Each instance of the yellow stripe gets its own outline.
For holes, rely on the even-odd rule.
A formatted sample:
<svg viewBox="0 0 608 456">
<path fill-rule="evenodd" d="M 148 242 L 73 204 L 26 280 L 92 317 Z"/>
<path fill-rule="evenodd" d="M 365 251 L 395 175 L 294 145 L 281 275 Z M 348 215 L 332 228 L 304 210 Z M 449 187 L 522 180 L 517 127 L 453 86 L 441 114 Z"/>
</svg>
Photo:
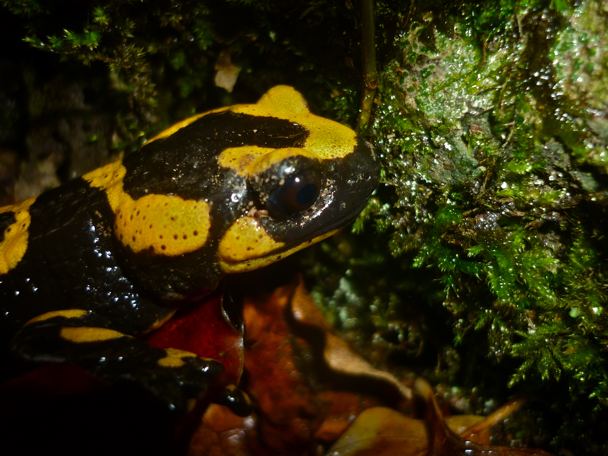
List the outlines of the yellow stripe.
<svg viewBox="0 0 608 456">
<path fill-rule="evenodd" d="M 72 318 L 79 318 L 87 314 L 88 311 L 81 309 L 62 309 L 64 310 L 59 310 L 47 312 L 39 315 L 27 321 L 26 324 L 27 325 L 38 322 L 47 320 L 55 317 Z"/>
<path fill-rule="evenodd" d="M 269 116 L 294 122 L 303 126 L 310 133 L 303 148 L 309 150 L 320 159 L 341 158 L 353 152 L 356 144 L 356 134 L 352 129 L 332 120 L 314 115 L 309 111 L 301 94 L 291 87 L 287 86 L 277 86 L 270 89 L 256 104 L 246 105 L 237 105 L 230 108 L 233 112 L 259 116 Z"/>
<path fill-rule="evenodd" d="M 256 116 L 270 117 L 287 120 L 299 124 L 309 132 L 304 145 L 300 148 L 265 149 L 246 146 L 226 149 L 219 155 L 218 160 L 220 165 L 231 169 L 241 176 L 246 177 L 258 174 L 288 157 L 298 155 L 310 157 L 320 160 L 326 160 L 342 158 L 355 150 L 357 141 L 355 132 L 350 128 L 329 119 L 314 115 L 310 112 L 302 95 L 293 88 L 288 86 L 276 86 L 268 90 L 256 104 L 237 105 L 227 108 L 232 112 Z"/>
<path fill-rule="evenodd" d="M 87 343 L 105 341 L 125 337 L 126 335 L 118 331 L 106 328 L 96 327 L 63 327 L 60 331 L 60 337 L 70 342 L 79 343 Z"/>
<path fill-rule="evenodd" d="M 0 275 L 5 274 L 16 266 L 23 257 L 27 249 L 29 237 L 29 228 L 31 220 L 29 209 L 35 200 L 35 198 L 30 198 L 22 202 L 13 206 L 5 206 L 0 208 L 0 213 L 9 212 L 14 212 L 15 216 L 15 222 L 7 227 L 4 232 L 4 238 L 0 244 Z"/>
</svg>

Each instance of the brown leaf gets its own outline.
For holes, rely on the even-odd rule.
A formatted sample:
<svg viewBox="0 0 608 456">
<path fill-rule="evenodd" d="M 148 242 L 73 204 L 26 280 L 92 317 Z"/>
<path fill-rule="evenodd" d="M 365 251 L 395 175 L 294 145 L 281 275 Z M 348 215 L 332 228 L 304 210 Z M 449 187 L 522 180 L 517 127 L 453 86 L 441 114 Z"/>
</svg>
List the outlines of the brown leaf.
<svg viewBox="0 0 608 456">
<path fill-rule="evenodd" d="M 375 407 L 363 411 L 356 420 L 328 452 L 326 456 L 404 456 L 425 455 L 427 450 L 427 431 L 423 421 L 410 418 L 389 408 L 381 407 Z"/>
<path fill-rule="evenodd" d="M 444 417 L 430 385 L 422 379 L 417 379 L 411 388 L 401 382 L 391 373 L 375 368 L 349 348 L 345 342 L 334 334 L 302 284 L 298 283 L 279 288 L 270 294 L 246 299 L 244 305 L 244 322 L 246 330 L 245 355 L 246 388 L 256 407 L 256 415 L 247 419 L 226 415 L 226 409 L 212 405 L 205 416 L 204 423 L 195 436 L 189 456 L 228 455 L 234 456 L 283 455 L 320 455 L 326 446 L 333 445 L 327 455 L 335 456 L 370 455 L 428 456 L 475 455 L 548 456 L 543 451 L 489 446 L 489 430 L 520 407 L 521 401 L 513 401 L 486 418 L 474 416 Z M 413 394 L 424 401 L 424 420 L 408 416 L 404 412 L 410 405 Z M 391 408 L 377 406 L 387 399 L 386 390 L 393 390 Z"/>
<path fill-rule="evenodd" d="M 246 337 L 245 367 L 247 382 L 245 387 L 256 406 L 257 442 L 252 454 L 280 454 L 299 455 L 318 454 L 319 445 L 334 442 L 364 408 L 377 404 L 376 400 L 358 392 L 340 390 L 324 377 L 323 360 L 315 354 L 319 334 L 303 334 L 295 326 L 300 325 L 293 318 L 292 308 L 299 299 L 310 299 L 305 292 L 296 292 L 298 284 L 292 283 L 269 294 L 245 299 L 243 315 Z M 329 329 L 315 305 L 305 311 L 307 318 L 317 318 L 320 326 Z"/>
<path fill-rule="evenodd" d="M 461 456 L 550 456 L 541 450 L 520 449 L 491 446 L 482 446 L 466 440 L 458 436 L 455 432 L 461 421 L 478 421 L 484 418 L 472 416 L 460 417 L 456 420 L 449 419 L 440 423 L 435 421 L 430 422 L 411 418 L 391 409 L 383 407 L 374 407 L 364 411 L 327 453 L 326 456 L 391 456 L 395 455 L 404 456 Z"/>
<path fill-rule="evenodd" d="M 291 306 L 294 319 L 300 323 L 315 327 L 324 332 L 325 340 L 323 352 L 323 357 L 328 367 L 337 373 L 355 376 L 366 376 L 386 383 L 395 388 L 406 402 L 412 399 L 412 390 L 389 372 L 381 370 L 375 368 L 359 355 L 352 351 L 346 342 L 331 332 L 329 327 L 322 315 L 301 281 L 295 291 Z"/>
<path fill-rule="evenodd" d="M 241 69 L 239 66 L 232 64 L 231 56 L 229 52 L 223 49 L 220 53 L 216 62 L 215 67 L 216 73 L 214 78 L 214 82 L 216 86 L 224 89 L 231 93 L 238 78 Z"/>
<path fill-rule="evenodd" d="M 255 419 L 251 417 L 240 417 L 234 414 L 226 407 L 213 404 L 208 407 L 203 417 L 201 424 L 193 435 L 187 456 L 248 456 L 252 453 L 249 443 L 254 440 L 252 436 L 255 432 Z"/>
<path fill-rule="evenodd" d="M 418 378 L 414 386 L 416 394 L 426 401 L 426 423 L 429 428 L 429 443 L 428 456 L 449 456 L 460 455 L 481 456 L 490 454 L 494 456 L 549 456 L 549 454 L 541 450 L 531 449 L 520 449 L 498 446 L 482 445 L 458 434 L 449 426 L 449 422 L 445 419 L 430 385 L 423 378 Z M 508 406 L 504 411 L 499 411 L 492 415 L 487 424 L 496 424 L 496 418 L 500 417 L 504 418 L 517 409 L 519 405 Z M 481 431 L 489 428 L 477 422 L 471 429 Z M 471 430 L 465 430 L 464 433 L 471 434 Z"/>
<path fill-rule="evenodd" d="M 246 299 L 244 305 L 244 318 L 247 345 L 245 361 L 245 367 L 249 380 L 247 390 L 256 404 L 260 415 L 260 433 L 265 443 L 272 451 L 277 453 L 291 451 L 295 454 L 307 454 L 314 441 L 313 436 L 320 423 L 320 404 L 309 385 L 305 375 L 298 368 L 292 342 L 293 336 L 285 318 L 286 309 L 292 296 L 292 287 L 287 286 L 276 290 L 272 295 L 258 299 Z"/>
</svg>

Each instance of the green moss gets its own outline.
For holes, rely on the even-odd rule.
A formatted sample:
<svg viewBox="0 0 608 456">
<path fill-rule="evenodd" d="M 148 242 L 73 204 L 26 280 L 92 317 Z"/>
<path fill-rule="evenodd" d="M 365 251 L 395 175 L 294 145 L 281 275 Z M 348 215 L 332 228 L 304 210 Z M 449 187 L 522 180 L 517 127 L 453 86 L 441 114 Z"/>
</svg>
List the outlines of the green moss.
<svg viewBox="0 0 608 456">
<path fill-rule="evenodd" d="M 355 226 L 368 243 L 375 236 L 376 250 L 392 254 L 376 260 L 380 270 L 358 259 L 344 260 L 344 281 L 353 276 L 383 285 L 389 292 L 348 280 L 348 299 L 335 293 L 324 301 L 339 325 L 345 316 L 361 347 L 370 347 L 381 362 L 419 368 L 419 372 L 438 381 L 472 387 L 493 398 L 523 392 L 542 399 L 548 391 L 554 396 L 554 403 L 535 406 L 543 417 L 544 435 L 552 436 L 554 450 L 569 448 L 575 452 L 605 454 L 608 442 L 597 429 L 608 412 L 608 379 L 607 261 L 608 170 L 606 166 L 608 101 L 607 10 L 601 0 L 497 2 L 415 5 L 392 21 L 399 32 L 383 45 L 394 53 L 382 70 L 375 119 L 369 132 L 381 162 L 383 186 Z M 358 317 L 344 311 L 345 305 L 357 309 Z M 550 417 L 556 412 L 562 421 L 556 425 Z M 352 251 L 366 258 L 371 253 Z M 364 310 L 359 303 L 374 303 Z M 411 343 L 426 350 L 412 350 Z M 430 319 L 444 317 L 442 324 Z M 427 333 L 418 328 L 435 328 Z"/>
</svg>

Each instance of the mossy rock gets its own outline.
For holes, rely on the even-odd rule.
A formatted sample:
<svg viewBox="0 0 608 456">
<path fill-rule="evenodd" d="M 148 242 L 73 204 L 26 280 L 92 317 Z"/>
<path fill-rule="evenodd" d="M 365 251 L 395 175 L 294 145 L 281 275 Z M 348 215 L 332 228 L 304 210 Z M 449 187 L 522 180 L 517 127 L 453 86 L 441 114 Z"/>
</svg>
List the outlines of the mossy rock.
<svg viewBox="0 0 608 456">
<path fill-rule="evenodd" d="M 600 429 L 608 413 L 608 321 L 607 317 L 608 241 L 608 7 L 601 1 L 503 1 L 413 3 L 395 16 L 393 5 L 379 1 L 379 27 L 386 39 L 373 123 L 367 132 L 382 166 L 382 186 L 354 228 L 359 235 L 338 240 L 334 251 L 324 246 L 327 256 L 339 259 L 313 266 L 324 279 L 316 289 L 329 314 L 360 346 L 391 367 L 414 368 L 446 386 L 455 401 L 465 397 L 478 397 L 468 405 L 483 412 L 489 400 L 523 393 L 530 397 L 529 415 L 541 419 L 524 439 L 550 446 L 555 451 L 568 449 L 577 454 L 604 454 L 608 449 L 608 440 Z"/>
</svg>

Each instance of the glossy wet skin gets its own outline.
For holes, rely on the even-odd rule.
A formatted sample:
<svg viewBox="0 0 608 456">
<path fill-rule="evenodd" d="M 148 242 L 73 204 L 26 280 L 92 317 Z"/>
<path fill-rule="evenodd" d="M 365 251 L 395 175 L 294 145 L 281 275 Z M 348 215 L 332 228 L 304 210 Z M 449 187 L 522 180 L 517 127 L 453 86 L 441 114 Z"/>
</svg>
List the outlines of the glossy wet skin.
<svg viewBox="0 0 608 456">
<path fill-rule="evenodd" d="M 0 209 L 0 329 L 21 356 L 35 360 L 72 360 L 94 371 L 106 372 L 89 353 L 103 353 L 105 360 L 129 351 L 139 353 L 132 370 L 115 374 L 136 381 L 145 381 L 136 373 L 151 363 L 161 369 L 176 372 L 198 362 L 212 372 L 213 361 L 197 361 L 173 352 L 149 352 L 128 336 L 147 332 L 170 318 L 178 302 L 214 289 L 223 275 L 259 268 L 333 234 L 357 215 L 376 184 L 377 170 L 368 147 L 358 141 L 352 129 L 310 113 L 301 95 L 289 86 L 271 88 L 256 104 L 231 106 L 192 117 L 173 126 L 148 142 L 141 150 L 25 203 Z M 57 347 L 39 340 L 58 339 Z"/>
</svg>

